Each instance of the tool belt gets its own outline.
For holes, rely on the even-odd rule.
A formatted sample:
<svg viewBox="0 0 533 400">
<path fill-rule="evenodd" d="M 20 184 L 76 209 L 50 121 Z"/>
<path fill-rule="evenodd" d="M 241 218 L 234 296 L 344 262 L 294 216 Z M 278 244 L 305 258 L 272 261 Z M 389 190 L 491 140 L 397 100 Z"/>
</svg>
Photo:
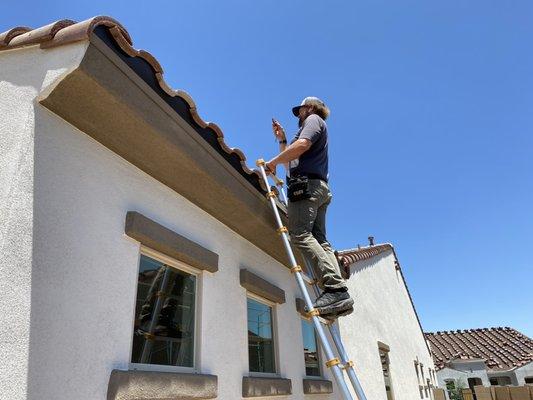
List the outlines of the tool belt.
<svg viewBox="0 0 533 400">
<path fill-rule="evenodd" d="M 289 201 L 294 202 L 310 198 L 311 194 L 309 190 L 309 178 L 306 176 L 297 176 L 295 177 L 290 177 L 288 180 L 288 195 Z"/>
</svg>

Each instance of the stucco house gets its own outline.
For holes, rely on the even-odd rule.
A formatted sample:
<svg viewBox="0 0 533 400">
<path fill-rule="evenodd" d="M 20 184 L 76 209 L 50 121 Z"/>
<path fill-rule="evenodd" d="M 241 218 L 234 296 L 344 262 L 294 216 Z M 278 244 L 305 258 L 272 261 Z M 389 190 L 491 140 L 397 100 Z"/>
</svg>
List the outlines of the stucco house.
<svg viewBox="0 0 533 400">
<path fill-rule="evenodd" d="M 187 399 L 233 399 L 277 396 L 282 399 L 339 399 L 309 321 L 299 313 L 299 292 L 291 274 L 258 173 L 249 168 L 243 152 L 229 147 L 219 126 L 202 120 L 190 95 L 166 85 L 161 66 L 151 54 L 134 48 L 126 29 L 110 17 L 96 17 L 80 23 L 65 19 L 39 28 L 15 27 L 0 35 L 0 338 L 0 397 L 12 400 Z M 371 245 L 340 252 L 347 262 L 346 276 L 357 301 L 354 313 L 339 321 L 339 329 L 369 400 L 430 398 L 430 388 L 436 385 L 433 362 L 397 258 L 391 244 Z"/>
<path fill-rule="evenodd" d="M 533 384 L 533 340 L 512 328 L 506 327 L 499 327 L 495 328 L 472 329 L 431 333 L 426 333 L 426 337 L 430 343 L 437 372 L 437 377 L 440 387 L 445 387 L 455 381 L 461 380 L 471 388 L 477 385 L 492 386 L 497 386 Z"/>
</svg>

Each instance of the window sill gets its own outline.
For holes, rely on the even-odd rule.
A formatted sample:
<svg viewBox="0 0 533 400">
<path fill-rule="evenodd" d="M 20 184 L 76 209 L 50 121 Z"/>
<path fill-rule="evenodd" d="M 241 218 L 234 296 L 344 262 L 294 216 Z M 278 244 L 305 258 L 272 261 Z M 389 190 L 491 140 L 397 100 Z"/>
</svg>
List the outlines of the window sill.
<svg viewBox="0 0 533 400">
<path fill-rule="evenodd" d="M 333 386 L 331 381 L 322 379 L 312 378 L 307 379 L 303 379 L 303 388 L 304 394 L 328 394 L 333 393 Z"/>
<path fill-rule="evenodd" d="M 242 384 L 242 395 L 244 398 L 261 397 L 288 395 L 292 394 L 292 383 L 290 379 L 275 377 L 267 378 L 269 377 L 243 377 Z"/>
<path fill-rule="evenodd" d="M 111 373 L 108 387 L 107 400 L 133 400 L 141 398 L 148 398 L 152 400 L 156 400 L 213 399 L 217 397 L 217 376 L 213 375 L 209 375 L 188 373 L 144 371 L 135 370 L 129 371 L 113 370 Z"/>
</svg>

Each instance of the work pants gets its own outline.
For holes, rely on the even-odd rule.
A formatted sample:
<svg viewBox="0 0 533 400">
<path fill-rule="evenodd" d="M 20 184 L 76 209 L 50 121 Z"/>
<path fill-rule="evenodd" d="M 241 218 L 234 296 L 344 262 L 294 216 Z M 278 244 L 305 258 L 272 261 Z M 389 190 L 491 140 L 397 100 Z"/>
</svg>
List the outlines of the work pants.
<svg viewBox="0 0 533 400">
<path fill-rule="evenodd" d="M 309 179 L 309 186 L 310 198 L 293 202 L 289 200 L 288 209 L 289 223 L 288 227 L 292 244 L 301 251 L 302 255 L 313 269 L 318 279 L 319 286 L 323 289 L 338 289 L 345 288 L 346 284 L 341 275 L 338 263 L 332 248 L 326 237 L 326 214 L 327 208 L 331 201 L 332 195 L 326 182 L 319 179 Z"/>
</svg>

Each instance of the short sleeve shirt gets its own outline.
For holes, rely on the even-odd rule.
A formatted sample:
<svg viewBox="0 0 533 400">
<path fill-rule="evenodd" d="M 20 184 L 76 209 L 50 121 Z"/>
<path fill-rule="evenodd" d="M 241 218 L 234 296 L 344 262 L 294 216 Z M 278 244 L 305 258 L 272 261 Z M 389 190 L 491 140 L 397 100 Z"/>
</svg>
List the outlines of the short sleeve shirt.
<svg viewBox="0 0 533 400">
<path fill-rule="evenodd" d="M 328 166 L 328 135 L 326 123 L 320 116 L 313 114 L 308 116 L 299 130 L 291 142 L 291 144 L 300 139 L 306 139 L 310 140 L 312 144 L 310 148 L 306 151 L 297 159 L 290 162 L 290 174 L 291 176 L 312 174 L 327 182 L 329 177 Z"/>
</svg>

